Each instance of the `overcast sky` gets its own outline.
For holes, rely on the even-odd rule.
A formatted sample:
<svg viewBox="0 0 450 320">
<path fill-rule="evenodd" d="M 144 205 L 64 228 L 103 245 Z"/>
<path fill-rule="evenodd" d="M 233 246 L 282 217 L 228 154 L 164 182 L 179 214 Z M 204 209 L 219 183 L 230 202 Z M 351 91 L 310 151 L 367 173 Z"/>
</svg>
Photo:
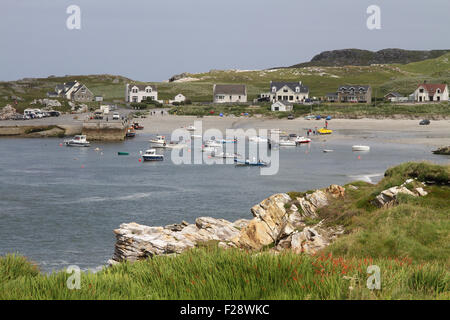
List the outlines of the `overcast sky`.
<svg viewBox="0 0 450 320">
<path fill-rule="evenodd" d="M 450 7 L 450 0 L 270 0 L 40 0 L 0 0 L 0 80 L 14 80 L 26 77 L 45 77 L 49 75 L 84 74 L 117 74 L 143 81 L 161 81 L 181 72 L 203 72 L 212 69 L 259 69 L 280 66 L 286 66 L 308 61 L 316 54 L 326 50 L 353 48 L 376 50 L 387 48 L 422 49 L 449 49 L 450 20 L 448 16 Z M 78 5 L 81 9 L 81 30 L 69 30 L 66 26 L 67 15 L 66 10 L 69 5 Z M 366 10 L 369 5 L 378 5 L 381 9 L 381 30 L 369 30 L 366 26 L 367 15 Z"/>
</svg>

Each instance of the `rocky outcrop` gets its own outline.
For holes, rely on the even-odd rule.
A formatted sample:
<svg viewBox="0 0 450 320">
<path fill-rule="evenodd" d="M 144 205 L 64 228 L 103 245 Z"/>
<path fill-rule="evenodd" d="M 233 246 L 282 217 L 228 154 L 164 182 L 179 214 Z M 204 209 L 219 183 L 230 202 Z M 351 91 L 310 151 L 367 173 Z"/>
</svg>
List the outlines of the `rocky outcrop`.
<svg viewBox="0 0 450 320">
<path fill-rule="evenodd" d="M 373 64 L 403 64 L 430 59 L 437 58 L 449 52 L 450 50 L 432 50 L 428 51 L 410 50 L 406 50 L 393 48 L 391 49 L 385 49 L 374 52 L 373 51 L 356 49 L 348 49 L 325 51 L 313 57 L 310 62 L 302 63 L 290 67 L 326 66 L 346 66 L 350 65 L 359 66 L 367 66 Z"/>
<path fill-rule="evenodd" d="M 3 108 L 0 111 L 0 120 L 6 120 L 10 119 L 15 116 L 16 112 L 16 109 L 12 107 L 12 106 L 8 104 Z"/>
<path fill-rule="evenodd" d="M 235 247 L 248 250 L 259 250 L 271 246 L 276 251 L 291 249 L 295 252 L 313 253 L 329 245 L 333 239 L 344 231 L 339 227 L 334 229 L 323 227 L 321 221 L 312 227 L 307 227 L 307 221 L 318 217 L 317 210 L 328 205 L 330 199 L 345 196 L 345 188 L 333 185 L 324 190 L 317 190 L 304 196 L 293 199 L 288 195 L 283 193 L 273 195 L 251 208 L 254 219 L 250 220 L 241 219 L 234 222 L 208 217 L 201 217 L 196 219 L 195 224 L 184 222 L 163 227 L 151 227 L 140 225 L 136 223 L 124 223 L 115 232 L 117 240 L 113 257 L 110 264 L 126 260 L 134 261 L 162 254 L 177 254 L 205 242 L 216 241 L 220 247 L 226 248 Z"/>
<path fill-rule="evenodd" d="M 385 208 L 391 207 L 399 203 L 397 199 L 398 194 L 405 194 L 416 197 L 419 196 L 424 196 L 428 193 L 421 187 L 413 187 L 409 190 L 406 186 L 416 181 L 413 179 L 408 179 L 403 184 L 399 186 L 395 186 L 388 189 L 382 191 L 372 202 L 376 206 L 380 208 L 384 207 Z"/>
<path fill-rule="evenodd" d="M 450 155 L 450 146 L 445 146 L 441 147 L 431 152 L 435 153 L 433 154 L 449 155 Z"/>
<path fill-rule="evenodd" d="M 233 223 L 223 219 L 218 219 L 207 217 L 201 217 L 196 219 L 195 224 L 189 224 L 185 222 L 178 224 L 169 225 L 165 227 L 150 227 L 134 223 L 127 223 L 121 224 L 119 229 L 114 230 L 117 240 L 114 255 L 110 263 L 118 262 L 126 260 L 131 261 L 139 260 L 156 255 L 179 253 L 194 247 L 199 244 L 211 241 L 218 241 L 222 247 L 230 247 L 234 246 L 231 240 L 239 234 L 241 228 L 249 222 L 245 220 L 239 220 Z"/>
<path fill-rule="evenodd" d="M 61 107 L 62 105 L 58 100 L 54 100 L 45 98 L 46 99 L 36 99 L 32 102 L 29 104 L 38 104 L 46 106 L 44 107 L 52 108 L 57 107 Z"/>
</svg>

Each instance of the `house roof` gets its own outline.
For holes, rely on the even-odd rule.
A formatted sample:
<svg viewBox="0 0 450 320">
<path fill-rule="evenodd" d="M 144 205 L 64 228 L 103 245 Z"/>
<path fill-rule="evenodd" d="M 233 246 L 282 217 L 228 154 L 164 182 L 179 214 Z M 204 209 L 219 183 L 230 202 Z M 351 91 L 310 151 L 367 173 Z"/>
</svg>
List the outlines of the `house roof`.
<svg viewBox="0 0 450 320">
<path fill-rule="evenodd" d="M 295 92 L 296 91 L 296 87 L 300 87 L 300 91 L 301 93 L 305 93 L 309 92 L 309 88 L 301 83 L 302 82 L 289 82 L 275 81 L 271 81 L 270 86 L 271 90 L 274 86 L 275 87 L 277 92 L 279 90 L 283 87 L 286 86 L 290 88 L 291 90 Z"/>
<path fill-rule="evenodd" d="M 396 97 L 402 97 L 402 95 L 400 93 L 396 92 L 390 92 L 383 97 L 386 97 L 390 95 Z"/>
<path fill-rule="evenodd" d="M 146 88 L 150 86 L 153 90 L 155 90 L 156 92 L 157 88 L 155 85 L 147 84 L 129 84 L 130 88 L 135 87 L 135 86 L 138 87 L 139 91 L 145 91 L 145 87 Z"/>
<path fill-rule="evenodd" d="M 86 88 L 86 90 L 92 93 L 85 85 L 81 85 L 73 92 L 74 94 L 81 90 L 82 88 Z"/>
<path fill-rule="evenodd" d="M 246 95 L 246 86 L 242 84 L 215 84 L 214 87 L 214 94 L 229 94 Z"/>
<path fill-rule="evenodd" d="M 340 86 L 338 89 L 338 91 L 342 91 L 346 92 L 353 88 L 356 90 L 354 91 L 358 91 L 362 90 L 363 92 L 367 92 L 369 90 L 370 86 L 366 85 L 343 85 L 345 86 Z"/>
<path fill-rule="evenodd" d="M 329 97 L 333 97 L 337 96 L 337 93 L 335 92 L 333 93 L 327 93 L 326 96 Z"/>
<path fill-rule="evenodd" d="M 440 89 L 442 93 L 444 91 L 447 85 L 445 84 L 432 84 L 424 83 L 418 85 L 418 88 L 421 87 L 425 88 L 429 94 L 434 95 L 437 89 Z"/>
</svg>

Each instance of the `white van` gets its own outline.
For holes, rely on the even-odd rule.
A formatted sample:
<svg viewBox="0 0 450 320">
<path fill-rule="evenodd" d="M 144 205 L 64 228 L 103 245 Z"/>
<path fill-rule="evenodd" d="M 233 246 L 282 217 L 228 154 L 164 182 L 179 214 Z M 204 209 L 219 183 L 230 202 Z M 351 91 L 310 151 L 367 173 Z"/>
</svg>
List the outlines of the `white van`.
<svg viewBox="0 0 450 320">
<path fill-rule="evenodd" d="M 117 114 L 116 111 L 113 115 L 113 120 L 120 120 L 120 116 L 118 112 Z"/>
</svg>

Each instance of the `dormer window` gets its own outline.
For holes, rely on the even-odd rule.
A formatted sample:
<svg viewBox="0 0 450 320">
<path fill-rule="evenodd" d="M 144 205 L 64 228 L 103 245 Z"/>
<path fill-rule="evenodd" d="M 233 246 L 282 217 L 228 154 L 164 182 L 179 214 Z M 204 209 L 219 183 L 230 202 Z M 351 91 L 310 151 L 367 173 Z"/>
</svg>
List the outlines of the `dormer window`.
<svg viewBox="0 0 450 320">
<path fill-rule="evenodd" d="M 295 90 L 298 94 L 300 91 L 300 87 L 297 86 Z"/>
<path fill-rule="evenodd" d="M 440 94 L 441 93 L 440 89 L 437 89 L 437 93 Z"/>
<path fill-rule="evenodd" d="M 147 93 L 151 93 L 152 91 L 151 87 L 147 87 L 146 90 Z"/>
<path fill-rule="evenodd" d="M 276 87 L 274 87 L 276 86 L 272 87 L 272 92 L 276 92 Z"/>
<path fill-rule="evenodd" d="M 138 89 L 135 87 L 132 88 L 132 93 L 138 93 Z"/>
</svg>

